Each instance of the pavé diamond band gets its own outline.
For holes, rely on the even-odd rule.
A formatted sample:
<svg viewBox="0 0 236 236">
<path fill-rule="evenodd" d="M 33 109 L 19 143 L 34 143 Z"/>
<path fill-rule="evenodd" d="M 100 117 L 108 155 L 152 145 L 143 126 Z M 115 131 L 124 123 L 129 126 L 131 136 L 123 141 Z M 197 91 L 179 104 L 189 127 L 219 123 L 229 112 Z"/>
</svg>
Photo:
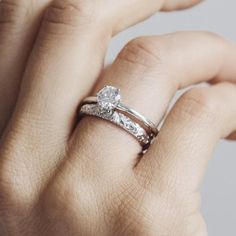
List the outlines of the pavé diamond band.
<svg viewBox="0 0 236 236">
<path fill-rule="evenodd" d="M 100 110 L 99 106 L 96 104 L 84 104 L 81 109 L 80 114 L 94 116 L 107 120 L 121 127 L 138 139 L 138 140 L 142 145 L 143 146 L 149 145 L 151 141 L 150 137 L 147 133 L 139 124 L 134 122 L 126 116 L 123 114 L 115 111 L 107 116 L 107 113 L 101 113 Z"/>
<path fill-rule="evenodd" d="M 149 147 L 153 139 L 157 136 L 158 132 L 157 127 L 153 123 L 137 112 L 121 103 L 121 99 L 120 90 L 114 87 L 110 86 L 106 86 L 98 92 L 96 97 L 89 97 L 85 99 L 82 103 L 80 112 L 80 116 L 83 115 L 95 116 L 104 119 L 113 123 L 119 126 L 135 137 L 139 141 L 142 146 L 144 151 Z"/>
</svg>

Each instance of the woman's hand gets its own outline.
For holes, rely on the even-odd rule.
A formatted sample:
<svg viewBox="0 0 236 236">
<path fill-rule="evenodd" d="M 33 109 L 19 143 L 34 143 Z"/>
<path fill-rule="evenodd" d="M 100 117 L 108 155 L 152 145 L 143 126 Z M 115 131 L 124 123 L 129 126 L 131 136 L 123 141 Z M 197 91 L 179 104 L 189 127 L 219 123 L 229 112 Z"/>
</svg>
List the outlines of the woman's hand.
<svg viewBox="0 0 236 236">
<path fill-rule="evenodd" d="M 40 14 L 50 1 L 38 1 L 31 5 L 25 1 L 2 1 L 0 5 L 1 13 L 0 37 L 1 59 L 0 63 L 2 131 L 8 125 L 1 140 L 0 153 L 0 235 L 43 235 L 47 236 L 76 235 L 159 235 L 175 236 L 206 235 L 206 229 L 199 210 L 199 197 L 198 188 L 209 158 L 219 139 L 227 136 L 236 130 L 236 86 L 228 82 L 236 82 L 236 50 L 235 45 L 215 35 L 203 32 L 186 32 L 134 39 L 121 52 L 114 63 L 97 79 L 103 67 L 103 60 L 110 37 L 128 26 L 141 20 L 159 9 L 172 9 L 190 5 L 198 1 L 145 1 L 141 0 L 125 1 L 54 1 L 47 11 L 38 30 Z M 106 84 L 121 88 L 124 102 L 158 124 L 165 114 L 171 99 L 177 90 L 204 81 L 214 82 L 212 86 L 207 88 L 195 88 L 185 93 L 169 113 L 158 137 L 149 150 L 141 159 L 136 158 L 140 148 L 136 141 L 122 130 L 102 120 L 87 117 L 76 125 L 77 108 L 82 99 L 91 92 L 92 95 Z M 21 89 L 18 97 L 18 88 L 21 83 Z M 16 111 L 11 115 L 13 106 Z"/>
</svg>

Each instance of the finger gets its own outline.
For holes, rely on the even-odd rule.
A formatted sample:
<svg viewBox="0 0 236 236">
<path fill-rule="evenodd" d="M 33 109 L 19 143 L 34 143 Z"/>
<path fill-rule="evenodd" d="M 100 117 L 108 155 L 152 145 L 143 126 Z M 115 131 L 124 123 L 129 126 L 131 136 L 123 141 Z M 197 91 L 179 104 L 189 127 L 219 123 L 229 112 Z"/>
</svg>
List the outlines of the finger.
<svg viewBox="0 0 236 236">
<path fill-rule="evenodd" d="M 29 1 L 25 0 L 21 1 L 17 0 L 4 0 L 0 2 L 0 66 L 0 134 L 2 133 L 9 119 L 15 104 L 22 76 L 28 55 L 33 43 L 35 37 L 42 13 L 50 0 L 36 1 Z"/>
<path fill-rule="evenodd" d="M 123 50 L 109 70 L 99 82 L 96 89 L 93 93 L 94 94 L 105 85 L 112 85 L 121 89 L 122 99 L 123 103 L 134 109 L 158 125 L 166 111 L 170 101 L 178 89 L 217 77 L 222 80 L 225 78 L 231 79 L 236 78 L 236 70 L 233 65 L 236 58 L 236 50 L 232 43 L 228 42 L 217 36 L 212 34 L 200 32 L 190 33 L 183 32 L 160 36 L 139 38 L 130 42 Z M 138 142 L 124 131 L 102 120 L 87 117 L 82 120 L 74 134 L 74 144 L 75 153 L 74 158 L 77 159 L 78 155 L 90 158 L 99 163 L 98 165 L 106 166 L 110 168 L 115 167 L 133 166 L 137 159 L 137 153 L 141 150 Z"/>
<path fill-rule="evenodd" d="M 135 0 L 127 1 L 124 0 L 120 1 L 110 1 L 108 8 L 109 15 L 107 16 L 109 21 L 113 23 L 113 35 L 121 31 L 129 26 L 137 23 L 149 17 L 159 10 L 168 11 L 178 10 L 188 8 L 193 6 L 203 1 L 201 0 L 145 0 Z M 130 14 L 130 9 L 132 9 L 132 14 Z"/>
<path fill-rule="evenodd" d="M 162 191 L 181 196 L 186 196 L 197 191 L 209 160 L 220 138 L 226 137 L 232 132 L 236 130 L 236 108 L 235 104 L 236 98 L 236 85 L 223 82 L 208 88 L 196 88 L 188 92 L 182 96 L 168 116 L 158 138 L 157 143 L 150 148 L 150 150 L 140 163 L 137 169 L 140 175 L 145 176 L 145 172 L 149 179 L 145 181 L 150 183 L 149 187 L 154 191 Z"/>
<path fill-rule="evenodd" d="M 189 0 L 191 1 L 187 0 L 168 0 L 164 1 L 164 4 L 162 10 L 165 11 L 179 10 L 188 8 L 200 3 L 205 0 Z"/>
</svg>

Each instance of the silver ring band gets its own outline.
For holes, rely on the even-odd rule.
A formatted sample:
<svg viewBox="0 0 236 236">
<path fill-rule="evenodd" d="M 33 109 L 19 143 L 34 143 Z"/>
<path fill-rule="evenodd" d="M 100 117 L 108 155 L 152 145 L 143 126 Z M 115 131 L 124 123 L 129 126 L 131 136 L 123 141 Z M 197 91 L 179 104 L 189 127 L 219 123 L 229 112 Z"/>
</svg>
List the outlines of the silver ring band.
<svg viewBox="0 0 236 236">
<path fill-rule="evenodd" d="M 140 143 L 144 150 L 145 149 L 151 144 L 152 138 L 147 134 L 146 130 L 142 128 L 139 124 L 133 121 L 128 117 L 123 114 L 116 111 L 110 114 L 104 113 L 101 112 L 99 106 L 96 104 L 86 104 L 82 106 L 80 111 L 80 115 L 86 115 L 98 117 L 104 119 L 113 123 L 119 126 L 135 137 Z"/>
</svg>

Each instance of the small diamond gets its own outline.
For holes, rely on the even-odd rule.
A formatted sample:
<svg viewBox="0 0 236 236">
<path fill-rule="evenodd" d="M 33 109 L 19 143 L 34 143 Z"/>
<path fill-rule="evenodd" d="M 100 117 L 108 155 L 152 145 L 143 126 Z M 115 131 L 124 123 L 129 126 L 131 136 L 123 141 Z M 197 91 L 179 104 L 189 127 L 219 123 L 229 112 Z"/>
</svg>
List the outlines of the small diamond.
<svg viewBox="0 0 236 236">
<path fill-rule="evenodd" d="M 129 130 L 133 133 L 136 134 L 138 133 L 139 126 L 133 122 L 127 117 L 123 115 L 120 116 L 121 120 L 121 124 L 123 125 Z"/>
<path fill-rule="evenodd" d="M 120 114 L 120 120 L 121 124 L 125 126 L 126 128 L 127 126 L 127 124 L 131 121 L 127 118 L 129 117 L 127 117 L 122 114 Z"/>
<path fill-rule="evenodd" d="M 98 104 L 102 110 L 113 110 L 117 107 L 120 102 L 121 98 L 120 94 L 120 90 L 114 87 L 110 86 L 105 86 L 103 89 L 98 92 L 97 96 L 97 100 Z"/>
<path fill-rule="evenodd" d="M 129 127 L 128 128 L 135 134 L 139 133 L 138 132 L 138 128 L 140 127 L 136 126 L 138 125 L 132 122 L 130 124 L 129 122 Z"/>
<path fill-rule="evenodd" d="M 121 120 L 119 114 L 120 113 L 114 112 L 112 118 L 114 121 L 115 122 L 118 124 L 119 124 Z"/>
</svg>

